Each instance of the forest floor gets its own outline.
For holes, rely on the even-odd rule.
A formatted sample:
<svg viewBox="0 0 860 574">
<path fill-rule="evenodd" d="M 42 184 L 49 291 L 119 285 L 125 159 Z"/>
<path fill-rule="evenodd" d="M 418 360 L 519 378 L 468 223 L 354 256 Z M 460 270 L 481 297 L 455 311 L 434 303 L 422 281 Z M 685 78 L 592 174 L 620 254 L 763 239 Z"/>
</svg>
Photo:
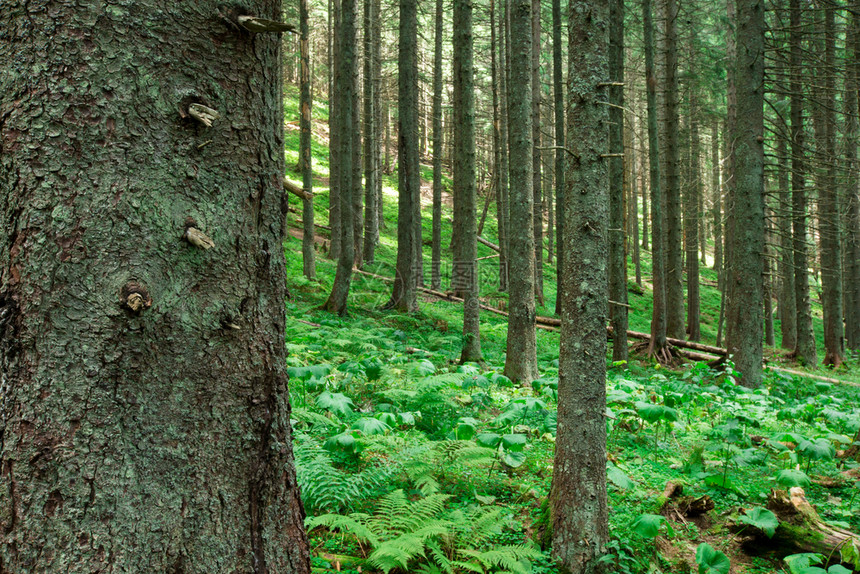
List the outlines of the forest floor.
<svg viewBox="0 0 860 574">
<path fill-rule="evenodd" d="M 540 377 L 529 386 L 513 385 L 503 374 L 506 318 L 489 312 L 480 315 L 484 363 L 458 365 L 463 315 L 460 304 L 425 295 L 417 314 L 405 315 L 379 310 L 390 294 L 390 283 L 371 275 L 354 273 L 346 319 L 316 310 L 330 292 L 336 264 L 318 252 L 316 281 L 302 277 L 300 233 L 293 229 L 285 242 L 288 275 L 287 342 L 298 476 L 308 517 L 315 572 L 557 572 L 541 542 L 547 540 L 544 506 L 551 482 L 558 375 L 559 333 L 537 330 Z M 809 370 L 792 364 L 779 349 L 768 349 L 768 362 L 799 371 L 800 376 L 765 368 L 764 386 L 752 391 L 739 386 L 731 369 L 717 371 L 700 362 L 667 369 L 635 356 L 626 364 L 607 363 L 607 470 L 610 512 L 609 572 L 826 572 L 784 557 L 799 553 L 782 539 L 792 526 L 765 510 L 770 492 L 799 487 L 829 526 L 860 533 L 860 464 L 843 456 L 860 424 L 860 358 L 851 355 L 842 370 Z M 364 269 L 377 276 L 392 277 L 396 246 L 396 175 L 384 178 L 386 227 L 382 230 L 376 263 Z M 327 224 L 328 141 L 319 136 L 314 143 L 316 221 Z M 630 281 L 631 330 L 647 331 L 650 317 L 650 289 Z M 504 307 L 506 294 L 497 292 L 497 260 L 483 259 L 480 270 L 482 297 L 489 306 Z M 714 344 L 720 293 L 702 285 L 703 342 Z M 555 293 L 554 265 L 545 264 L 546 305 L 537 314 L 551 316 Z M 298 132 L 287 131 L 287 166 L 296 165 Z M 838 574 L 837 557 L 852 558 L 842 550 L 856 546 L 850 540 L 828 556 L 831 574 Z M 287 86 L 287 119 L 298 110 L 297 91 Z M 496 243 L 493 209 L 482 236 Z M 650 275 L 649 252 L 643 251 L 643 278 Z M 450 226 L 443 226 L 443 246 L 450 243 Z M 487 246 L 479 245 L 479 258 L 494 254 Z M 430 237 L 430 216 L 424 217 L 425 240 Z M 711 270 L 702 270 L 706 283 L 717 279 Z M 431 168 L 422 165 L 423 180 L 430 180 Z M 429 246 L 425 245 L 425 271 L 429 272 Z M 319 229 L 318 240 L 329 241 L 325 230 Z M 450 221 L 450 206 L 445 206 L 443 220 Z M 833 382 L 804 378 L 809 373 Z M 815 327 L 820 341 L 820 311 Z"/>
</svg>

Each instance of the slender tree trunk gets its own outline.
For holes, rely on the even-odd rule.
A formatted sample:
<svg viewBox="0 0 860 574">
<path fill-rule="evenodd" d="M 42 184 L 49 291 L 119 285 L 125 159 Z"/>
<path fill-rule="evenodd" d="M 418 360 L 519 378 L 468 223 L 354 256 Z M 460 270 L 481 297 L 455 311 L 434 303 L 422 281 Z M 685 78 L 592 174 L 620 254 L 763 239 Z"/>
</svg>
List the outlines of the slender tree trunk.
<svg viewBox="0 0 860 574">
<path fill-rule="evenodd" d="M 667 334 L 672 337 L 683 339 L 685 330 L 684 311 L 682 242 L 680 175 L 680 153 L 679 140 L 677 30 L 678 0 L 666 0 L 665 43 L 665 71 L 666 75 L 665 104 L 665 135 L 666 153 L 665 162 L 666 274 L 666 298 Z"/>
<path fill-rule="evenodd" d="M 722 252 L 723 239 L 722 234 L 722 191 L 720 177 L 720 156 L 719 149 L 720 145 L 719 130 L 719 122 L 713 121 L 711 131 L 711 151 L 712 177 L 711 181 L 712 195 L 712 224 L 714 240 L 714 251 L 713 268 L 719 274 L 721 273 L 723 261 Z"/>
<path fill-rule="evenodd" d="M 356 119 L 353 115 L 356 111 L 354 91 L 358 87 L 355 81 L 356 57 L 356 9 L 355 0 L 340 0 L 339 18 L 337 23 L 338 37 L 335 42 L 336 52 L 335 60 L 337 65 L 334 82 L 336 98 L 331 135 L 338 134 L 331 165 L 337 165 L 337 196 L 339 207 L 339 228 L 340 246 L 335 278 L 331 293 L 322 308 L 327 311 L 343 316 L 347 314 L 347 300 L 350 288 L 355 251 L 354 216 L 354 168 L 355 154 L 353 148 L 356 142 L 353 132 Z M 332 237 L 334 245 L 335 232 L 333 227 Z"/>
<path fill-rule="evenodd" d="M 794 355 L 798 362 L 814 367 L 817 363 L 817 352 L 813 335 L 808 271 L 807 240 L 807 205 L 805 167 L 805 137 L 803 121 L 803 81 L 802 74 L 803 42 L 804 32 L 800 0 L 790 0 L 790 95 L 792 178 L 792 226 L 797 317 L 797 343 Z"/>
<path fill-rule="evenodd" d="M 640 167 L 641 171 L 640 178 L 640 192 L 642 203 L 642 237 L 641 248 L 647 251 L 650 249 L 649 235 L 649 197 L 650 189 L 646 187 L 648 177 L 646 174 L 650 168 L 646 166 L 646 158 L 650 156 L 650 150 L 646 150 L 645 146 L 643 141 L 642 153 L 640 155 Z M 646 123 L 645 130 L 647 133 L 647 117 L 645 123 Z M 647 102 L 645 111 L 647 116 Z"/>
<path fill-rule="evenodd" d="M 475 112 L 472 45 L 472 0 L 454 0 L 453 65 L 454 98 L 453 102 L 455 163 L 453 176 L 454 198 L 454 226 L 458 229 L 453 272 L 456 283 L 455 288 L 464 298 L 463 341 L 461 363 L 482 360 L 479 327 L 479 315 L 480 307 L 476 259 L 477 251 L 476 207 Z"/>
<path fill-rule="evenodd" d="M 559 367 L 558 428 L 551 495 L 553 532 L 552 553 L 562 572 L 595 573 L 604 571 L 598 560 L 603 554 L 609 537 L 606 480 L 606 430 L 605 411 L 607 271 L 608 261 L 608 171 L 605 157 L 609 123 L 605 83 L 609 75 L 609 5 L 585 0 L 571 0 L 569 12 L 569 93 L 568 132 L 578 155 L 568 171 L 568 190 L 563 208 L 569 226 L 565 238 L 565 282 Z"/>
<path fill-rule="evenodd" d="M 499 153 L 501 163 L 499 177 L 500 183 L 497 207 L 500 255 L 499 266 L 500 291 L 507 291 L 509 286 L 510 222 L 509 152 L 508 145 L 509 140 L 508 119 L 508 101 L 507 97 L 509 65 L 507 56 L 509 43 L 508 32 L 508 16 L 510 0 L 500 0 L 504 7 L 500 14 L 501 33 L 499 35 L 499 55 L 498 86 L 500 113 L 500 138 Z"/>
<path fill-rule="evenodd" d="M 860 14 L 854 12 L 851 16 L 852 29 L 850 35 L 849 54 L 853 59 L 846 82 L 845 104 L 847 125 L 844 144 L 847 170 L 845 193 L 845 200 L 847 204 L 844 260 L 846 268 L 844 272 L 846 347 L 856 351 L 860 350 L 860 172 L 857 150 L 860 139 L 860 122 L 858 122 L 858 90 L 860 90 Z"/>
<path fill-rule="evenodd" d="M 763 123 L 764 87 L 764 41 L 765 29 L 764 6 L 762 0 L 737 0 L 738 44 L 736 67 L 737 111 L 735 137 L 735 161 L 734 226 L 730 280 L 731 284 L 727 310 L 727 322 L 734 327 L 728 331 L 727 348 L 742 376 L 741 384 L 752 389 L 761 384 L 762 357 L 762 286 L 765 225 L 764 202 L 764 127 Z"/>
<path fill-rule="evenodd" d="M 736 76 L 737 44 L 736 40 L 737 20 L 736 0 L 726 0 L 727 18 L 726 43 L 727 79 L 726 116 L 724 130 L 724 187 L 724 195 L 725 215 L 723 252 L 722 295 L 720 318 L 718 322 L 718 345 L 726 312 L 730 305 L 728 302 L 733 295 L 734 283 L 728 280 L 732 272 L 733 259 L 734 199 L 736 183 L 735 166 L 737 99 Z M 731 341 L 733 324 L 729 321 L 726 327 L 726 339 Z"/>
<path fill-rule="evenodd" d="M 829 4 L 824 6 L 823 25 L 825 59 L 823 72 L 818 69 L 823 76 L 816 83 L 824 87 L 819 96 L 821 129 L 815 131 L 822 136 L 816 147 L 822 150 L 821 162 L 827 167 L 822 168 L 819 190 L 819 222 L 825 355 L 823 364 L 836 367 L 842 364 L 844 352 L 843 299 L 841 269 L 842 262 L 839 205 L 837 178 L 835 99 L 835 8 Z"/>
<path fill-rule="evenodd" d="M 382 191 L 382 146 L 387 144 L 387 140 L 382 140 L 383 109 L 381 43 L 382 45 L 381 14 L 381 0 L 371 0 L 373 14 L 377 16 L 371 22 L 373 73 L 374 112 L 375 138 L 372 143 L 373 167 L 375 173 L 376 195 L 375 203 L 377 222 L 376 227 L 375 244 L 378 245 L 380 240 L 380 230 L 385 228 L 383 196 Z"/>
<path fill-rule="evenodd" d="M 443 32 L 443 0 L 436 0 L 434 52 L 433 109 L 433 194 L 432 219 L 431 288 L 437 290 L 441 288 L 441 256 L 442 180 L 442 64 Z M 494 89 L 493 98 L 497 97 Z"/>
<path fill-rule="evenodd" d="M 359 267 L 363 259 L 364 202 L 364 191 L 362 185 L 362 134 L 361 111 L 361 88 L 359 80 L 359 61 L 361 49 L 357 40 L 357 32 L 359 25 L 358 4 L 356 4 L 356 13 L 353 25 L 356 29 L 356 40 L 351 80 L 353 85 L 351 90 L 352 94 L 352 112 L 351 116 L 352 122 L 347 132 L 352 138 L 352 178 L 349 187 L 352 199 L 352 204 L 353 262 L 353 267 Z"/>
<path fill-rule="evenodd" d="M 534 248 L 534 285 L 537 305 L 544 306 L 543 272 L 543 221 L 541 151 L 541 116 L 540 56 L 541 48 L 540 37 L 541 33 L 540 10 L 540 0 L 532 0 L 532 39 L 531 58 L 532 122 L 533 153 L 532 167 L 533 188 Z"/>
<path fill-rule="evenodd" d="M 305 574 L 311 571 L 293 459 L 284 339 L 285 268 L 282 247 L 286 226 L 281 56 L 279 34 L 254 34 L 240 28 L 235 11 L 222 11 L 229 24 L 217 18 L 218 2 L 134 2 L 102 7 L 55 4 L 49 10 L 15 0 L 4 0 L 0 53 L 0 337 L 0 572 L 225 572 Z M 254 0 L 245 6 L 260 18 L 280 20 L 281 2 Z M 195 120 L 207 107 L 221 114 L 211 122 Z"/>
<path fill-rule="evenodd" d="M 509 146 L 510 152 L 510 195 L 509 308 L 507 347 L 505 373 L 510 379 L 528 384 L 537 377 L 535 322 L 534 256 L 532 153 L 533 143 L 531 98 L 532 0 L 508 0 L 510 7 L 510 80 L 508 84 Z"/>
<path fill-rule="evenodd" d="M 340 139 L 343 132 L 339 129 L 330 129 L 329 152 L 329 163 L 330 167 L 329 182 L 329 219 L 328 223 L 331 230 L 331 240 L 328 256 L 333 260 L 339 260 L 341 253 L 342 230 L 341 201 L 341 182 L 340 171 L 343 165 L 338 156 L 340 152 Z M 341 0 L 332 0 L 334 37 L 332 41 L 332 63 L 333 67 L 332 90 L 329 100 L 329 119 L 331 128 L 337 125 L 342 112 L 339 108 L 342 104 L 342 90 L 338 81 L 338 70 L 340 66 L 341 51 L 340 44 L 342 34 L 341 15 Z"/>
<path fill-rule="evenodd" d="M 773 215 L 771 210 L 766 207 L 766 219 L 765 250 L 763 256 L 763 299 L 764 317 L 765 345 L 772 347 L 775 346 L 774 319 L 773 318 L 773 281 L 772 264 L 773 256 L 771 247 L 771 239 L 772 233 L 769 222 Z"/>
<path fill-rule="evenodd" d="M 315 235 L 313 197 L 313 172 L 311 160 L 311 111 L 312 105 L 311 94 L 308 13 L 307 0 L 300 0 L 300 47 L 301 51 L 300 94 L 300 162 L 303 184 L 303 190 L 307 196 L 303 201 L 302 217 L 303 223 L 302 254 L 303 258 L 303 272 L 306 278 L 312 281 L 315 277 L 315 258 L 314 241 Z"/>
<path fill-rule="evenodd" d="M 626 255 L 624 245 L 624 157 L 624 117 L 623 113 L 624 101 L 624 9 L 623 0 L 609 0 L 609 29 L 608 66 L 609 80 L 613 85 L 609 87 L 609 154 L 614 157 L 608 157 L 609 235 L 609 314 L 612 327 L 613 346 L 612 361 L 628 361 L 627 334 L 628 325 Z"/>
<path fill-rule="evenodd" d="M 375 247 L 378 241 L 377 188 L 376 180 L 378 176 L 374 160 L 375 156 L 373 149 L 378 139 L 378 127 L 375 121 L 377 116 L 376 109 L 378 97 L 374 92 L 375 84 L 375 76 L 373 52 L 373 45 L 376 40 L 373 37 L 373 21 L 379 17 L 374 12 L 373 0 L 364 0 L 363 24 L 364 30 L 364 64 L 363 71 L 364 93 L 363 122 L 364 126 L 364 171 L 365 175 L 364 190 L 365 203 L 363 259 L 367 263 L 373 263 L 375 256 Z"/>
<path fill-rule="evenodd" d="M 686 249 L 687 293 L 687 336 L 690 341 L 697 341 L 701 340 L 700 317 L 700 302 L 699 261 L 697 257 L 700 212 L 699 206 L 702 195 L 702 182 L 700 170 L 698 119 L 696 115 L 698 110 L 698 101 L 695 86 L 689 86 L 690 112 L 689 122 L 690 128 L 690 178 L 686 187 L 687 193 L 685 204 L 684 225 Z"/>
<path fill-rule="evenodd" d="M 564 275 L 564 262 L 563 264 L 565 222 L 563 206 L 564 202 L 566 151 L 564 107 L 562 43 L 562 29 L 561 0 L 552 0 L 553 28 L 553 85 L 555 120 L 555 176 L 556 203 L 558 207 L 556 219 L 557 250 L 557 276 L 555 314 L 560 316 L 562 301 L 562 279 Z"/>
<path fill-rule="evenodd" d="M 417 0 L 400 0 L 398 79 L 398 239 L 396 270 L 392 298 L 387 306 L 403 312 L 417 311 L 417 300 L 416 293 L 417 279 L 415 258 L 417 250 L 414 244 L 416 238 L 414 218 L 416 190 L 420 189 L 418 126 L 418 61 L 417 38 Z"/>
<path fill-rule="evenodd" d="M 628 148 L 630 156 L 630 205 L 629 218 L 631 231 L 630 238 L 635 274 L 635 281 L 638 286 L 642 287 L 641 259 L 639 233 L 638 183 L 642 159 L 642 153 L 636 153 L 636 133 L 639 125 L 634 113 L 630 119 L 629 142 Z M 634 110 L 639 108 L 635 103 L 636 97 L 634 91 Z"/>
<path fill-rule="evenodd" d="M 665 362 L 671 358 L 667 355 L 665 261 L 665 238 L 663 234 L 662 197 L 657 120 L 656 83 L 654 60 L 653 20 L 651 4 L 651 0 L 642 0 L 647 100 L 647 120 L 649 151 L 649 170 L 651 209 L 652 261 L 652 286 L 653 298 L 651 328 L 651 336 L 648 349 L 648 356 L 656 357 L 658 361 Z"/>
<path fill-rule="evenodd" d="M 788 152 L 787 146 L 789 127 L 781 115 L 778 120 L 779 132 L 777 143 L 777 175 L 779 191 L 779 206 L 780 216 L 778 220 L 780 255 L 778 261 L 778 272 L 780 279 L 779 304 L 779 311 L 781 338 L 781 348 L 793 350 L 796 346 L 797 334 L 797 316 L 794 277 L 794 254 L 792 242 L 791 223 L 791 213 L 792 209 L 789 183 Z M 780 66 L 781 71 L 785 72 L 785 66 Z"/>
</svg>

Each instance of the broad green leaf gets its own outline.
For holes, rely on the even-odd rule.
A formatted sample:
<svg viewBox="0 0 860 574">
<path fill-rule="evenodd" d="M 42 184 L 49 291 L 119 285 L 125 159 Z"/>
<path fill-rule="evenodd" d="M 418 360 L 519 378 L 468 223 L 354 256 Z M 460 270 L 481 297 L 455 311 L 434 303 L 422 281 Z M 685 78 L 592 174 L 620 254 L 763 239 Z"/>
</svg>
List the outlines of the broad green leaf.
<svg viewBox="0 0 860 574">
<path fill-rule="evenodd" d="M 760 507 L 756 507 L 747 512 L 746 514 L 740 517 L 740 521 L 760 529 L 770 538 L 774 535 L 776 529 L 779 525 L 779 521 L 774 513 L 766 509 Z"/>
<path fill-rule="evenodd" d="M 787 556 L 784 559 L 792 574 L 798 574 L 809 568 L 812 565 L 822 563 L 824 559 L 823 555 L 816 553 L 800 553 Z"/>
<path fill-rule="evenodd" d="M 665 525 L 667 529 L 668 534 L 673 535 L 671 527 L 666 518 L 660 515 L 648 514 L 641 514 L 634 522 L 631 527 L 634 532 L 646 538 L 656 538 L 660 531 L 661 526 Z"/>
<path fill-rule="evenodd" d="M 476 441 L 478 445 L 487 448 L 494 448 L 498 446 L 501 441 L 501 435 L 494 433 L 481 433 L 476 436 Z"/>
<path fill-rule="evenodd" d="M 698 546 L 695 559 L 699 567 L 698 574 L 728 574 L 730 567 L 730 562 L 727 556 L 706 543 L 703 543 Z"/>
<path fill-rule="evenodd" d="M 353 423 L 352 428 L 360 431 L 365 435 L 379 435 L 384 434 L 392 429 L 389 425 L 379 419 L 367 417 L 363 417 L 358 419 Z"/>
<path fill-rule="evenodd" d="M 613 464 L 609 463 L 607 470 L 607 475 L 609 480 L 618 487 L 623 490 L 629 490 L 634 488 L 635 484 L 623 471 Z"/>
<path fill-rule="evenodd" d="M 510 467 L 515 468 L 521 466 L 525 462 L 526 458 L 526 453 L 519 451 L 507 451 L 507 450 L 503 452 L 502 459 L 503 462 Z"/>
<path fill-rule="evenodd" d="M 326 440 L 324 444 L 324 449 L 331 451 L 336 451 L 338 450 L 355 454 L 359 453 L 363 448 L 361 442 L 357 440 L 358 436 L 357 431 L 351 430 L 348 430 L 333 436 Z"/>
<path fill-rule="evenodd" d="M 513 452 L 518 452 L 522 451 L 527 442 L 527 437 L 523 434 L 506 434 L 502 436 L 502 445 L 505 450 Z"/>
<path fill-rule="evenodd" d="M 635 403 L 638 415 L 645 421 L 653 424 L 661 420 L 670 421 L 677 421 L 679 418 L 677 410 L 663 405 L 656 405 L 643 401 L 639 401 Z"/>
<path fill-rule="evenodd" d="M 316 402 L 317 406 L 343 416 L 349 415 L 352 411 L 353 401 L 345 395 L 340 393 L 333 393 L 329 391 L 325 391 L 317 397 Z"/>
<path fill-rule="evenodd" d="M 832 460 L 835 456 L 835 449 L 831 441 L 825 438 L 818 438 L 813 441 L 805 440 L 798 445 L 798 450 L 803 457 L 812 460 Z"/>
<path fill-rule="evenodd" d="M 807 487 L 811 485 L 811 479 L 802 471 L 795 469 L 786 469 L 779 472 L 776 477 L 777 483 L 787 488 L 796 487 Z"/>
</svg>

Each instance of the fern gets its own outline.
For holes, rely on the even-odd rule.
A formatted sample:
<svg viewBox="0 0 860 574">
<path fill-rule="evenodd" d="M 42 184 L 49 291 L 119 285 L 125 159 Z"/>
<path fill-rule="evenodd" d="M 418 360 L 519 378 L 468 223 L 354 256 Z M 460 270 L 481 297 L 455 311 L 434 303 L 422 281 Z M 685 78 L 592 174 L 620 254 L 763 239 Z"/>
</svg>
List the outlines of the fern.
<svg viewBox="0 0 860 574">
<path fill-rule="evenodd" d="M 505 526 L 501 508 L 476 508 L 468 512 L 457 510 L 446 512 L 445 505 L 450 496 L 437 493 L 411 502 L 402 490 L 396 490 L 381 498 L 373 515 L 354 513 L 347 516 L 330 514 L 306 520 L 308 531 L 318 526 L 339 530 L 369 544 L 373 548 L 368 557 L 368 562 L 386 574 L 397 569 L 429 574 L 501 573 L 526 574 L 530 571 L 530 560 L 540 557 L 540 551 L 525 545 L 513 545 L 493 546 L 492 539 Z"/>
</svg>

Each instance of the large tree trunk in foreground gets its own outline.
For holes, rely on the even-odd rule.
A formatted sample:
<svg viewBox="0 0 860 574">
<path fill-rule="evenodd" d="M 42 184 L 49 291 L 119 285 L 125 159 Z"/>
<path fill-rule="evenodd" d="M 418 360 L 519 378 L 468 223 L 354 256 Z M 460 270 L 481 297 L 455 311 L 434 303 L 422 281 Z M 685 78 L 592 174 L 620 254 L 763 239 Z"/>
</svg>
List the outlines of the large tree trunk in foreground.
<svg viewBox="0 0 860 574">
<path fill-rule="evenodd" d="M 183 3 L 119 2 L 107 12 L 73 5 L 0 1 L 5 20 L 0 31 L 0 368 L 0 532 L 0 572 L 211 572 L 306 573 L 310 570 L 292 454 L 284 340 L 284 263 L 282 245 L 287 205 L 281 182 L 284 170 L 278 34 L 252 33 L 240 27 L 236 13 L 218 12 L 217 2 Z M 258 0 L 245 4 L 257 17 L 279 19 L 281 3 Z"/>
<path fill-rule="evenodd" d="M 562 310 L 562 329 L 559 362 L 558 431 L 551 491 L 554 559 L 559 563 L 561 572 L 582 574 L 603 571 L 598 561 L 609 538 L 606 475 L 605 374 L 608 243 L 607 236 L 609 199 L 606 155 L 609 124 L 607 94 L 609 35 L 609 3 L 591 3 L 586 0 L 572 0 L 570 4 L 568 141 L 576 158 L 569 163 L 565 204 L 561 207 L 569 224 L 565 236 L 565 273 Z"/>
</svg>

